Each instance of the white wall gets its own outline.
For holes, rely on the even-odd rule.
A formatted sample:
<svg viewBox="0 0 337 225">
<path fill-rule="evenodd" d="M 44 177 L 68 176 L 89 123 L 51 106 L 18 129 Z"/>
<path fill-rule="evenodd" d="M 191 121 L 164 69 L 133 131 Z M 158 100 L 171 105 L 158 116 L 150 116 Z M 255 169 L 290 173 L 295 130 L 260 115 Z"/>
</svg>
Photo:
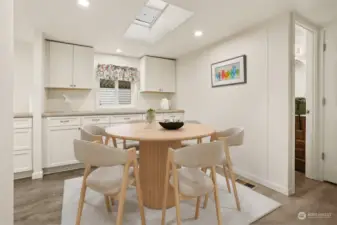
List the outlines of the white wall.
<svg viewBox="0 0 337 225">
<path fill-rule="evenodd" d="M 0 145 L 0 175 L 1 179 L 0 192 L 0 212 L 1 224 L 12 225 L 13 223 L 13 94 L 14 54 L 13 41 L 14 37 L 13 32 L 13 0 L 2 0 L 0 3 L 0 13 L 1 17 L 0 22 L 1 31 L 0 40 L 0 99 L 1 103 L 0 120 L 1 127 L 0 134 L 1 138 Z"/>
<path fill-rule="evenodd" d="M 303 63 L 296 62 L 295 67 L 295 97 L 306 97 L 306 65 Z"/>
<path fill-rule="evenodd" d="M 47 90 L 47 99 L 45 111 L 49 111 L 70 110 L 68 109 L 83 111 L 89 111 L 96 110 L 96 90 L 60 90 Z M 160 108 L 160 100 L 165 97 L 169 99 L 172 99 L 172 94 L 162 93 L 139 93 L 138 90 L 139 83 L 136 83 L 135 88 L 135 107 L 137 108 L 146 109 L 151 107 L 154 108 Z M 140 63 L 140 59 L 138 58 L 117 56 L 113 55 L 101 54 L 95 54 L 95 69 L 97 66 L 97 64 L 112 64 L 121 66 L 125 66 L 134 67 L 139 69 Z M 73 101 L 72 105 L 68 105 L 64 103 L 62 95 L 65 94 Z M 96 79 L 96 87 L 98 88 L 100 83 Z"/>
<path fill-rule="evenodd" d="M 14 41 L 14 60 L 15 64 L 14 69 L 14 112 L 18 113 L 23 112 L 31 112 L 31 102 L 33 87 L 33 44 L 31 43 L 19 41 Z"/>
<path fill-rule="evenodd" d="M 267 24 L 252 31 L 249 31 L 220 43 L 190 54 L 178 59 L 177 68 L 177 84 L 176 103 L 177 107 L 185 109 L 185 119 L 195 119 L 207 123 L 220 130 L 235 126 L 243 126 L 245 130 L 245 145 L 232 152 L 235 170 L 242 175 L 281 192 L 287 194 L 289 189 L 288 160 L 290 144 L 289 140 L 290 122 L 290 110 L 289 106 L 290 94 L 289 64 L 290 56 L 289 52 L 290 30 L 290 14 L 286 14 L 276 18 Z M 210 64 L 237 56 L 247 54 L 247 84 L 211 88 L 211 73 Z"/>
</svg>

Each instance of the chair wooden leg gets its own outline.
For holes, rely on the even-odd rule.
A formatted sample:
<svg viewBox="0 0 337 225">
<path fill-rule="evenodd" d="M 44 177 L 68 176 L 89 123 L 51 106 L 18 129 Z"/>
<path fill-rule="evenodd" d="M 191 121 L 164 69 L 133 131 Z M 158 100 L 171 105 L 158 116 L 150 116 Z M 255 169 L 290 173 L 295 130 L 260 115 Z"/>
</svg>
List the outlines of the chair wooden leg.
<svg viewBox="0 0 337 225">
<path fill-rule="evenodd" d="M 111 209 L 111 208 L 109 196 L 104 196 L 105 198 L 105 202 L 108 213 L 109 212 L 113 211 Z"/>
<path fill-rule="evenodd" d="M 169 184 L 170 161 L 169 156 L 168 156 L 166 164 L 166 171 L 164 185 L 164 194 L 163 199 L 162 214 L 162 218 L 161 225 L 165 225 L 166 221 L 166 208 L 168 192 Z"/>
<path fill-rule="evenodd" d="M 81 189 L 80 198 L 78 208 L 77 218 L 76 221 L 76 225 L 80 225 L 81 218 L 84 205 L 84 202 L 86 193 L 86 189 L 87 189 L 86 185 L 83 185 Z"/>
<path fill-rule="evenodd" d="M 210 194 L 206 194 L 205 197 L 203 205 L 204 210 L 206 208 L 207 208 L 208 201 L 209 195 Z M 205 173 L 207 173 L 207 168 L 203 168 L 202 171 Z"/>
<path fill-rule="evenodd" d="M 231 190 L 228 176 L 229 176 L 227 172 L 227 169 L 225 165 L 223 165 L 224 176 L 225 176 L 227 186 L 229 194 L 230 192 L 231 194 Z"/>
<path fill-rule="evenodd" d="M 222 218 L 220 204 L 218 194 L 218 188 L 216 178 L 216 172 L 215 167 L 213 167 L 211 168 L 212 172 L 212 178 L 214 186 L 214 195 L 216 206 L 216 211 L 218 223 L 218 225 L 222 225 Z"/>
<path fill-rule="evenodd" d="M 84 203 L 86 192 L 87 187 L 86 184 L 86 179 L 90 172 L 91 168 L 90 164 L 89 166 L 88 164 L 85 169 L 83 178 L 82 182 L 82 186 L 81 189 L 79 202 L 77 216 L 76 221 L 76 225 L 80 225 L 82 213 L 83 211 Z"/>
<path fill-rule="evenodd" d="M 145 215 L 143 203 L 142 191 L 141 189 L 139 175 L 139 170 L 138 163 L 137 159 L 134 159 L 134 171 L 136 186 L 138 200 L 138 204 L 140 212 L 141 219 L 142 223 L 140 224 L 144 225 L 146 224 L 145 219 Z"/>
<path fill-rule="evenodd" d="M 200 207 L 201 197 L 197 197 L 196 207 L 195 216 L 196 221 L 199 217 Z"/>
<path fill-rule="evenodd" d="M 109 197 L 111 204 L 113 207 L 115 205 L 114 198 L 113 197 Z"/>
<path fill-rule="evenodd" d="M 229 172 L 232 184 L 234 194 L 237 208 L 238 211 L 241 211 L 240 203 L 237 190 L 236 183 L 236 178 L 235 174 L 232 169 L 230 165 L 229 167 Z"/>
<path fill-rule="evenodd" d="M 123 180 L 121 190 L 119 196 L 117 220 L 116 221 L 116 225 L 122 225 L 123 220 L 124 206 L 126 194 L 127 186 L 128 188 L 128 173 L 130 165 L 129 161 L 124 167 Z"/>
<path fill-rule="evenodd" d="M 174 183 L 174 189 L 175 199 L 176 211 L 176 215 L 177 225 L 181 225 L 181 221 L 180 208 L 180 200 L 178 186 L 179 188 L 178 180 L 178 176 L 176 166 L 173 162 L 172 164 L 173 173 Z"/>
</svg>

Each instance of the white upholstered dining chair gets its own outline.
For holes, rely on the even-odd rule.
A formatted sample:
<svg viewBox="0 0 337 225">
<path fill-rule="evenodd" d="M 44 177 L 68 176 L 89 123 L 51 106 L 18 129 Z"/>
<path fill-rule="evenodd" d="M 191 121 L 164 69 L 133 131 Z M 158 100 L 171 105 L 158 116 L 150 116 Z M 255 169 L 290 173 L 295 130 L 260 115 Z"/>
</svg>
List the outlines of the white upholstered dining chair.
<svg viewBox="0 0 337 225">
<path fill-rule="evenodd" d="M 201 143 L 199 139 L 195 140 L 188 140 L 182 141 L 181 145 L 184 147 L 195 144 L 199 144 Z M 200 124 L 200 122 L 196 120 L 187 120 L 185 121 L 184 122 L 184 123 L 199 124 Z"/>
<path fill-rule="evenodd" d="M 180 200 L 195 198 L 197 198 L 195 215 L 195 219 L 198 219 L 199 215 L 201 197 L 209 193 L 214 192 L 214 196 L 216 205 L 216 212 L 218 223 L 218 225 L 222 225 L 222 216 L 220 210 L 220 205 L 218 197 L 218 192 L 215 167 L 225 159 L 225 154 L 223 150 L 224 146 L 224 142 L 211 142 L 213 143 L 198 144 L 174 150 L 173 149 L 169 149 L 166 169 L 162 217 L 162 225 L 165 225 L 166 206 L 169 184 L 173 187 L 174 191 L 177 220 L 177 225 L 181 225 L 180 210 Z M 212 179 L 203 172 L 202 173 L 201 168 L 211 168 Z M 177 168 L 178 166 L 182 166 L 182 168 Z M 172 172 L 170 172 L 170 168 L 172 168 Z"/>
<path fill-rule="evenodd" d="M 212 139 L 218 141 L 222 141 L 225 143 L 224 146 L 224 150 L 226 158 L 225 159 L 223 163 L 221 163 L 226 181 L 227 186 L 229 193 L 231 193 L 231 189 L 229 179 L 230 177 L 231 181 L 233 190 L 236 203 L 237 209 L 239 212 L 241 210 L 240 203 L 236 186 L 236 177 L 234 172 L 233 171 L 231 158 L 230 154 L 229 147 L 237 146 L 241 146 L 243 144 L 244 138 L 244 128 L 239 127 L 235 127 L 222 131 L 216 132 L 216 133 Z M 208 197 L 208 193 L 205 197 L 204 206 L 205 209 L 207 207 Z"/>
<path fill-rule="evenodd" d="M 76 225 L 80 225 L 86 192 L 87 187 L 106 196 L 118 199 L 118 211 L 116 225 L 122 225 L 124 205 L 126 196 L 126 192 L 129 182 L 133 177 L 130 171 L 130 165 L 133 164 L 133 170 L 136 186 L 139 209 L 140 207 L 141 224 L 145 225 L 145 217 L 140 186 L 138 164 L 136 156 L 136 152 L 134 148 L 127 151 L 98 143 L 81 140 L 74 140 L 74 150 L 76 159 L 85 165 L 85 169 L 81 189 L 76 221 Z M 91 170 L 92 165 L 98 167 L 96 170 L 92 171 Z"/>
<path fill-rule="evenodd" d="M 106 144 L 108 143 L 108 136 L 104 128 L 94 125 L 86 125 L 81 128 L 81 140 L 85 140 L 91 142 L 96 142 Z"/>
<path fill-rule="evenodd" d="M 128 149 L 134 147 L 137 149 L 137 155 L 139 155 L 139 151 L 138 153 L 139 147 L 139 142 L 135 141 L 132 141 L 123 139 L 123 147 L 124 149 Z M 135 120 L 127 122 L 127 124 L 143 123 L 146 121 L 143 120 Z"/>
</svg>

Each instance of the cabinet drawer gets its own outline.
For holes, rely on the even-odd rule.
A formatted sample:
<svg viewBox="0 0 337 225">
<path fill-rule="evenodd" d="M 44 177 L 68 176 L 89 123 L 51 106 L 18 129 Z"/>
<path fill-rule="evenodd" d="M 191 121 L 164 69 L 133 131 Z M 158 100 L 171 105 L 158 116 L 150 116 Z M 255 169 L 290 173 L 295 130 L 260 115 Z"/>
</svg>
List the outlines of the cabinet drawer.
<svg viewBox="0 0 337 225">
<path fill-rule="evenodd" d="M 164 119 L 167 120 L 172 120 L 170 119 L 175 120 L 179 120 L 183 121 L 184 119 L 184 114 L 182 113 L 165 113 L 164 115 Z"/>
<path fill-rule="evenodd" d="M 110 120 L 109 122 L 109 116 L 92 116 L 88 117 L 82 117 L 82 125 L 95 124 L 109 124 Z"/>
<path fill-rule="evenodd" d="M 13 161 L 14 173 L 23 172 L 32 170 L 32 151 L 30 150 L 22 150 L 14 152 L 13 157 Z"/>
<path fill-rule="evenodd" d="M 14 128 L 28 128 L 32 127 L 32 119 L 30 118 L 16 118 L 18 119 L 14 119 Z"/>
<path fill-rule="evenodd" d="M 49 117 L 51 118 L 47 118 L 48 124 L 49 127 L 58 126 L 80 126 L 80 118 L 78 117 Z"/>
<path fill-rule="evenodd" d="M 23 129 L 15 129 L 14 132 L 13 143 L 14 141 L 14 151 L 25 150 L 31 150 L 32 148 L 32 132 L 31 128 L 25 128 Z"/>
<path fill-rule="evenodd" d="M 133 114 L 129 115 L 115 115 L 110 117 L 111 119 L 111 123 L 126 123 L 132 121 L 143 120 L 143 118 L 142 114 Z"/>
</svg>

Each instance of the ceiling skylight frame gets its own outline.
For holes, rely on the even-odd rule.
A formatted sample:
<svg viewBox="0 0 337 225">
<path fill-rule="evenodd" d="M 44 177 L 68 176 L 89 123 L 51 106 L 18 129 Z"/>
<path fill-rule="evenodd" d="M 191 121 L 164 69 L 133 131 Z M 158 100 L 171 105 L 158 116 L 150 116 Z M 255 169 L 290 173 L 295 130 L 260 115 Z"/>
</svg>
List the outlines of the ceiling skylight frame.
<svg viewBox="0 0 337 225">
<path fill-rule="evenodd" d="M 146 27 L 147 28 L 151 29 L 152 27 L 157 21 L 165 11 L 169 5 L 169 4 L 166 3 L 165 7 L 162 9 L 157 8 L 147 5 L 146 5 L 142 8 L 147 8 L 158 11 L 159 13 L 151 23 L 149 23 L 145 21 L 140 20 L 136 18 L 134 21 L 135 24 Z"/>
</svg>

